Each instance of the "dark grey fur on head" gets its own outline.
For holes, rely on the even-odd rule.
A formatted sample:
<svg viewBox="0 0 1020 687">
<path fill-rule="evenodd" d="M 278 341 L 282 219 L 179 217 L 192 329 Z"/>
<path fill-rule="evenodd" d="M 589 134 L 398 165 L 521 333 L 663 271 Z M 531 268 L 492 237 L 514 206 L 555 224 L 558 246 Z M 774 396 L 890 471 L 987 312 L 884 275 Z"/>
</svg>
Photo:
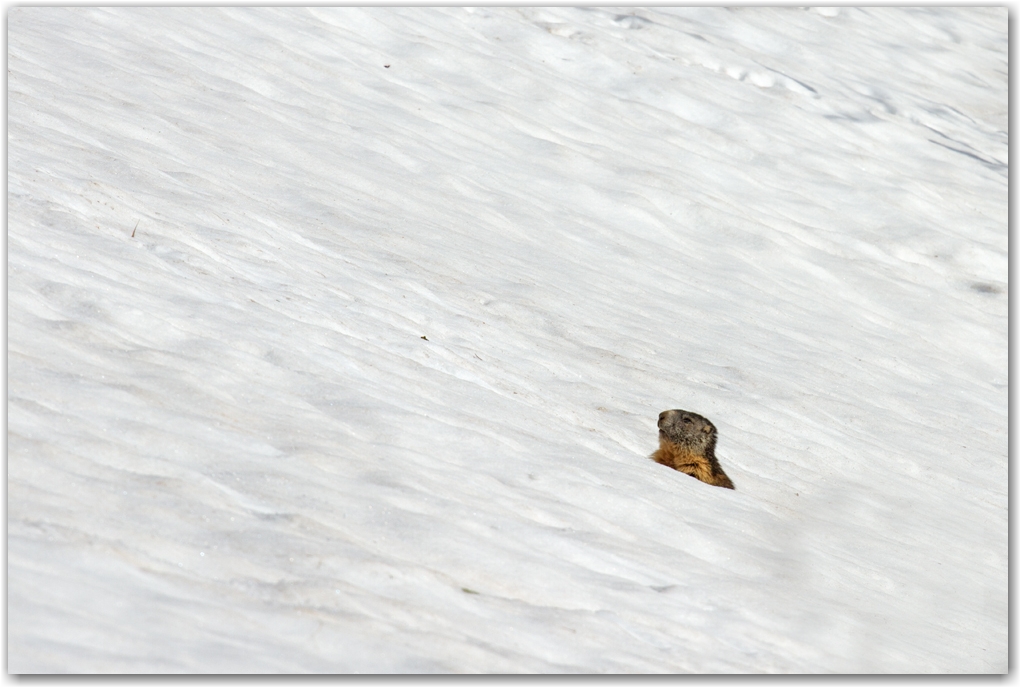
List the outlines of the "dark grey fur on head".
<svg viewBox="0 0 1020 687">
<path fill-rule="evenodd" d="M 659 416 L 658 426 L 662 435 L 671 442 L 678 445 L 690 447 L 695 453 L 709 457 L 714 457 L 714 449 L 717 438 L 717 431 L 714 425 L 706 418 L 700 415 L 689 411 L 677 409 L 663 411 Z"/>
</svg>

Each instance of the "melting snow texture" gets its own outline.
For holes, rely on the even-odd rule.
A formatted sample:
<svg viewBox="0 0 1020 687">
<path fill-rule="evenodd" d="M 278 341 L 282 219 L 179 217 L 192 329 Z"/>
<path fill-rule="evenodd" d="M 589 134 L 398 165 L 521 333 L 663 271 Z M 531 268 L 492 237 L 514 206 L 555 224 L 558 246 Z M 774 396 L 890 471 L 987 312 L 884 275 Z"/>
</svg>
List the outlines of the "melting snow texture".
<svg viewBox="0 0 1020 687">
<path fill-rule="evenodd" d="M 1007 8 L 864 9 L 11 8 L 8 17 L 8 652 L 9 671 L 214 672 L 1004 672 L 1007 663 Z M 714 488 L 652 462 L 658 412 L 677 406 L 709 416 L 720 430 L 718 454 L 737 491 Z"/>
</svg>

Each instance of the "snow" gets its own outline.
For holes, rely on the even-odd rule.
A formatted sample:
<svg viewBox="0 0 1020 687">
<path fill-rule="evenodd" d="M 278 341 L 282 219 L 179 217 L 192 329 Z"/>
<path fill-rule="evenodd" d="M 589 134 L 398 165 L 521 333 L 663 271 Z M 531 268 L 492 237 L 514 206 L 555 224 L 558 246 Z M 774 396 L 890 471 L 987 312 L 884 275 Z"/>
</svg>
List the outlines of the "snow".
<svg viewBox="0 0 1020 687">
<path fill-rule="evenodd" d="M 8 666 L 14 672 L 1002 672 L 1007 671 L 1007 8 L 592 8 L 16 8 L 8 12 Z M 679 407 L 706 415 L 720 428 L 718 454 L 737 491 L 715 488 L 651 462 L 659 411 Z"/>
</svg>

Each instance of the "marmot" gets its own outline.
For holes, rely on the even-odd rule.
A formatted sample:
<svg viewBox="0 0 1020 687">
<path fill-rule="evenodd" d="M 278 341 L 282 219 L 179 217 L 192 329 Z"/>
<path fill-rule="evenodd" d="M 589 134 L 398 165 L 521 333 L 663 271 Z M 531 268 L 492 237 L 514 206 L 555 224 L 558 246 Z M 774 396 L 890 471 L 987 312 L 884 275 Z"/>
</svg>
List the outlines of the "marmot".
<svg viewBox="0 0 1020 687">
<path fill-rule="evenodd" d="M 711 485 L 735 489 L 732 482 L 724 472 L 714 454 L 717 437 L 716 427 L 706 418 L 693 412 L 677 409 L 660 412 L 658 421 L 660 448 L 651 455 L 652 459 L 659 463 L 685 473 Z"/>
</svg>

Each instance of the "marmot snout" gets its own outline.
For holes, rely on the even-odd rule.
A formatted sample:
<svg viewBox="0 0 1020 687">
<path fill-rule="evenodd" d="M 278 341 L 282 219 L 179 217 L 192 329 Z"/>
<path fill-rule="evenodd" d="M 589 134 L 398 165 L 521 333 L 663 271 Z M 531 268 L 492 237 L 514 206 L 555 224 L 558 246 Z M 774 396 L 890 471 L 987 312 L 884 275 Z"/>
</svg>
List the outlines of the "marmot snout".
<svg viewBox="0 0 1020 687">
<path fill-rule="evenodd" d="M 658 423 L 660 447 L 651 457 L 654 461 L 668 466 L 712 485 L 735 489 L 732 482 L 724 472 L 715 457 L 714 450 L 717 438 L 717 431 L 714 425 L 706 418 L 693 412 L 677 409 L 660 412 Z"/>
</svg>

